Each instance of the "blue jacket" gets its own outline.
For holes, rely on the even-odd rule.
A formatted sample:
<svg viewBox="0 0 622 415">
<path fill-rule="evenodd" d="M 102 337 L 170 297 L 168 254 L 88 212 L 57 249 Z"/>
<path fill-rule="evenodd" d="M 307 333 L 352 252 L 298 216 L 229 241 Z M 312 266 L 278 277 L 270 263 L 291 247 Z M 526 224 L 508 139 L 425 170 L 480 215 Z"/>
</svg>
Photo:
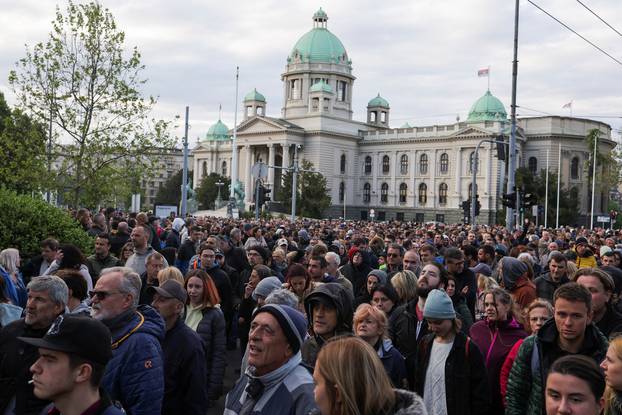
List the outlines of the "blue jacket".
<svg viewBox="0 0 622 415">
<path fill-rule="evenodd" d="M 393 345 L 390 339 L 384 339 L 377 348 L 377 352 L 385 369 L 386 372 L 395 388 L 404 388 L 407 382 L 406 368 L 405 359 Z"/>
<path fill-rule="evenodd" d="M 137 310 L 130 310 L 112 319 L 103 321 L 111 331 L 113 346 L 113 356 L 106 368 L 102 382 L 102 387 L 106 390 L 113 400 L 119 401 L 127 412 L 132 415 L 152 415 L 161 413 L 162 401 L 164 393 L 164 377 L 163 354 L 161 346 L 165 332 L 165 323 L 156 311 L 149 306 L 139 306 Z"/>
</svg>

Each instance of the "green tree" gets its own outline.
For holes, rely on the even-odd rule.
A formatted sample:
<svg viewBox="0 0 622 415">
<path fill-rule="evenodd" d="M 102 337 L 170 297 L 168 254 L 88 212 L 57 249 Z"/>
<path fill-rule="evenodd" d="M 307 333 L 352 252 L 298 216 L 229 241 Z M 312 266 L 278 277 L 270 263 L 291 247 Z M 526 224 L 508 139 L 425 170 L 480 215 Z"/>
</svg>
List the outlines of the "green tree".
<svg viewBox="0 0 622 415">
<path fill-rule="evenodd" d="M 47 158 L 46 149 L 47 137 L 42 125 L 28 116 L 18 109 L 11 110 L 4 99 L 4 95 L 0 92 L 0 182 L 5 188 L 22 193 L 27 193 L 44 190 L 47 186 Z"/>
<path fill-rule="evenodd" d="M 297 182 L 296 201 L 296 214 L 301 216 L 315 218 L 320 218 L 324 217 L 324 213 L 330 205 L 331 200 L 327 190 L 327 182 L 325 177 L 319 173 L 304 171 L 298 174 Z M 282 202 L 287 209 L 291 211 L 293 172 L 287 171 L 283 176 L 283 184 L 277 194 L 277 199 Z M 301 169 L 306 170 L 312 170 L 314 165 L 310 161 L 303 159 L 300 164 Z"/>
<path fill-rule="evenodd" d="M 210 173 L 208 176 L 204 176 L 196 192 L 196 197 L 202 209 L 213 209 L 215 200 L 216 200 L 218 192 L 218 187 L 215 183 L 220 182 L 224 183 L 220 190 L 221 198 L 225 201 L 229 199 L 229 194 L 230 178 L 222 176 L 217 173 Z"/>
<path fill-rule="evenodd" d="M 50 205 L 40 198 L 34 198 L 29 195 L 19 195 L 11 190 L 0 189 L 0 249 L 11 247 L 17 248 L 23 256 L 27 258 L 38 254 L 40 250 L 39 243 L 49 237 L 55 238 L 62 243 L 70 243 L 76 245 L 85 255 L 90 255 L 93 250 L 93 240 L 71 216 L 66 211 Z"/>
<path fill-rule="evenodd" d="M 596 195 L 603 193 L 608 195 L 610 190 L 617 188 L 620 183 L 620 175 L 621 171 L 620 158 L 620 150 L 616 149 L 610 152 L 604 153 L 600 151 L 600 146 L 596 146 L 596 182 L 595 191 Z M 602 135 L 599 129 L 593 129 L 588 132 L 585 141 L 590 155 L 585 164 L 585 168 L 587 177 L 588 193 L 588 200 L 591 201 L 592 193 L 593 165 L 595 141 Z"/>
<path fill-rule="evenodd" d="M 143 68 L 140 54 L 135 47 L 127 54 L 124 46 L 125 34 L 119 30 L 111 13 L 96 2 L 76 4 L 70 1 L 64 13 L 57 7 L 51 33 L 46 41 L 26 48 L 26 55 L 16 63 L 16 69 L 10 72 L 9 82 L 17 98 L 19 107 L 47 124 L 51 118 L 59 134 L 60 143 L 55 157 L 60 166 L 56 174 L 66 180 L 59 180 L 60 191 L 69 191 L 73 206 L 94 206 L 131 185 L 124 170 L 129 161 L 134 170 L 148 171 L 157 162 L 143 155 L 156 148 L 171 148 L 173 143 L 169 135 L 170 122 L 150 118 L 150 113 L 156 101 L 153 97 L 145 98 L 139 89 L 147 82 L 141 75 Z"/>
<path fill-rule="evenodd" d="M 158 190 L 155 200 L 155 204 L 174 205 L 179 205 L 181 198 L 181 188 L 183 177 L 183 170 L 181 169 L 170 177 L 167 180 Z M 193 171 L 188 171 L 188 178 L 191 179 L 193 175 Z"/>
</svg>

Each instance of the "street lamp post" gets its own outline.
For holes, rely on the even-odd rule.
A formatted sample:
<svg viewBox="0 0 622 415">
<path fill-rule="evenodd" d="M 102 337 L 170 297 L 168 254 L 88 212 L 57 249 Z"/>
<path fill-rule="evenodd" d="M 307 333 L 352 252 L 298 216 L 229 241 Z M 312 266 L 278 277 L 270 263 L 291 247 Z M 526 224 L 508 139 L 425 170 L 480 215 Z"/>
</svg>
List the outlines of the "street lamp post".
<svg viewBox="0 0 622 415">
<path fill-rule="evenodd" d="M 219 181 L 214 184 L 218 187 L 217 199 L 216 197 L 215 204 L 215 210 L 219 209 L 222 206 L 221 189 L 224 184 L 223 182 L 219 180 Z"/>
</svg>

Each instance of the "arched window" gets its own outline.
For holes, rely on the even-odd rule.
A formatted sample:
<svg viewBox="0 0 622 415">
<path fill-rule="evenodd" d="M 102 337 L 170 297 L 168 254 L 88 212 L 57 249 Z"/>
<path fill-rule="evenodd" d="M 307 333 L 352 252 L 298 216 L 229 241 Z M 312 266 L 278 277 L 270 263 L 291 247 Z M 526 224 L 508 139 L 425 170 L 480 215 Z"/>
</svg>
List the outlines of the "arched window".
<svg viewBox="0 0 622 415">
<path fill-rule="evenodd" d="M 400 173 L 404 175 L 408 173 L 408 156 L 409 155 L 403 154 L 400 159 Z"/>
<path fill-rule="evenodd" d="M 345 194 L 345 184 L 344 182 L 340 182 L 339 189 L 339 202 L 342 203 L 344 202 Z"/>
<path fill-rule="evenodd" d="M 221 165 L 221 172 L 222 176 L 227 176 L 227 162 L 225 161 L 223 161 Z"/>
<path fill-rule="evenodd" d="M 443 174 L 447 174 L 449 170 L 449 157 L 447 153 L 442 153 L 440 157 L 440 173 Z"/>
<path fill-rule="evenodd" d="M 401 183 L 399 187 L 399 203 L 406 203 L 407 197 L 407 184 L 405 183 Z"/>
<path fill-rule="evenodd" d="M 364 184 L 363 193 L 363 199 L 364 203 L 370 203 L 371 195 L 371 187 L 370 183 L 366 183 Z"/>
<path fill-rule="evenodd" d="M 420 157 L 420 174 L 427 174 L 428 168 L 428 157 L 426 154 L 422 154 Z"/>
<path fill-rule="evenodd" d="M 469 173 L 473 173 L 473 171 L 475 160 L 475 153 L 474 151 L 470 153 L 469 158 Z M 476 166 L 476 173 L 479 169 L 478 166 L 477 168 Z"/>
<path fill-rule="evenodd" d="M 372 170 L 372 158 L 371 156 L 367 156 L 365 157 L 364 166 L 364 173 L 367 174 L 371 174 Z"/>
<path fill-rule="evenodd" d="M 537 173 L 537 161 L 536 157 L 530 157 L 528 160 L 528 168 L 530 172 L 534 175 L 538 174 Z"/>
<path fill-rule="evenodd" d="M 341 174 L 345 174 L 346 170 L 346 155 L 344 154 L 341 155 L 340 164 L 340 170 Z"/>
<path fill-rule="evenodd" d="M 381 203 L 387 203 L 388 201 L 388 193 L 389 187 L 387 183 L 382 183 L 381 188 Z"/>
<path fill-rule="evenodd" d="M 571 167 L 570 172 L 571 178 L 575 180 L 579 178 L 579 161 L 578 157 L 574 157 L 571 161 Z"/>
<path fill-rule="evenodd" d="M 207 174 L 207 162 L 205 161 L 203 161 L 202 166 L 202 177 L 203 177 L 207 176 L 208 172 Z"/>
<path fill-rule="evenodd" d="M 441 183 L 439 186 L 439 205 L 446 205 L 447 203 L 447 197 L 448 187 L 446 183 Z"/>
<path fill-rule="evenodd" d="M 388 174 L 390 170 L 390 158 L 388 155 L 384 155 L 382 159 L 382 171 L 384 174 Z"/>
<path fill-rule="evenodd" d="M 419 185 L 418 192 L 418 200 L 420 205 L 425 205 L 427 202 L 427 186 L 424 182 Z"/>
</svg>

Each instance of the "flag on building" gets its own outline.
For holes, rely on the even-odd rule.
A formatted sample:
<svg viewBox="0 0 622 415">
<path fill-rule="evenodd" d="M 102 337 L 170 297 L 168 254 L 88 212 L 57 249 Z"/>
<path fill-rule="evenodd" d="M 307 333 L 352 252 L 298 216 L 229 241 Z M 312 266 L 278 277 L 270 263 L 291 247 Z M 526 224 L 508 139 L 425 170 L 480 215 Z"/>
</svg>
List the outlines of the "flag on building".
<svg viewBox="0 0 622 415">
<path fill-rule="evenodd" d="M 478 69 L 478 77 L 488 77 L 489 75 L 489 68 Z"/>
<path fill-rule="evenodd" d="M 563 106 L 562 108 L 564 109 L 568 108 L 572 108 L 572 101 L 569 102 L 564 105 Z"/>
</svg>

